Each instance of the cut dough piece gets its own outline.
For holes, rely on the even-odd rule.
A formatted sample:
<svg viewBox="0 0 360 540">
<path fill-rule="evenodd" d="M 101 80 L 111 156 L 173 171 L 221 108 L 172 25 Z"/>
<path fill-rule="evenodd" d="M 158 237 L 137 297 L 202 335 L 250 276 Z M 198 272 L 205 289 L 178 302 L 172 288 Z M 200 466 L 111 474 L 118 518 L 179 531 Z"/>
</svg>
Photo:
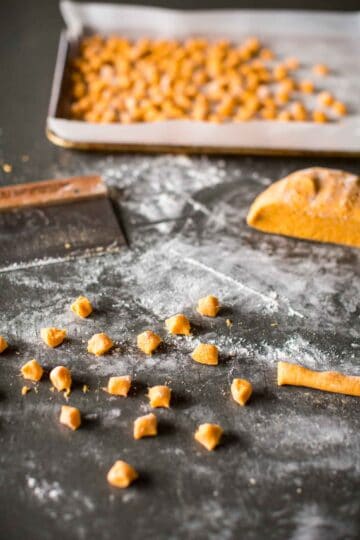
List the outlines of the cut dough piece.
<svg viewBox="0 0 360 540">
<path fill-rule="evenodd" d="M 87 347 L 88 352 L 93 354 L 99 356 L 106 354 L 113 346 L 113 342 L 107 334 L 103 333 L 99 333 L 92 336 L 92 337 L 88 342 L 88 349 Z"/>
<path fill-rule="evenodd" d="M 54 348 L 62 344 L 66 336 L 66 331 L 64 330 L 53 327 L 48 327 L 50 328 L 42 328 L 41 331 L 41 337 L 43 340 L 49 347 Z"/>
<path fill-rule="evenodd" d="M 156 334 L 150 330 L 147 330 L 137 336 L 137 344 L 138 348 L 144 352 L 145 354 L 150 355 L 156 350 L 162 341 L 162 339 Z"/>
<path fill-rule="evenodd" d="M 148 395 L 151 407 L 158 408 L 158 407 L 169 408 L 170 404 L 171 394 L 171 390 L 168 386 L 164 385 L 152 386 L 154 387 L 149 388 Z"/>
<path fill-rule="evenodd" d="M 200 343 L 194 350 L 191 355 L 194 361 L 202 364 L 211 365 L 218 365 L 218 348 L 213 344 L 208 344 Z"/>
<path fill-rule="evenodd" d="M 138 474 L 136 470 L 130 465 L 122 460 L 117 460 L 114 464 L 109 471 L 107 475 L 107 481 L 113 486 L 119 488 L 127 488 L 132 482 L 138 478 Z"/>
<path fill-rule="evenodd" d="M 38 363 L 36 359 L 32 359 L 26 363 L 21 367 L 21 373 L 25 379 L 30 380 L 35 382 L 39 381 L 42 377 L 43 373 L 43 369 L 41 365 Z"/>
<path fill-rule="evenodd" d="M 1 336 L 0 337 L 0 354 L 6 350 L 4 349 L 7 349 L 8 348 L 8 344 L 5 338 Z"/>
<path fill-rule="evenodd" d="M 60 422 L 68 427 L 73 430 L 76 430 L 81 424 L 81 415 L 79 409 L 71 406 L 64 405 L 61 407 Z"/>
<path fill-rule="evenodd" d="M 165 321 L 165 325 L 167 329 L 170 334 L 185 335 L 190 335 L 190 322 L 184 314 L 178 314 L 171 317 Z"/>
<path fill-rule="evenodd" d="M 91 314 L 93 310 L 92 306 L 90 302 L 87 298 L 83 296 L 79 296 L 72 304 L 70 309 L 78 316 L 82 318 L 86 318 L 87 317 Z"/>
<path fill-rule="evenodd" d="M 205 423 L 200 425 L 195 433 L 194 438 L 201 444 L 209 451 L 213 450 L 219 443 L 223 433 L 222 429 L 218 424 Z"/>
<path fill-rule="evenodd" d="M 140 439 L 144 437 L 157 436 L 157 417 L 152 413 L 139 417 L 134 421 L 134 426 L 133 435 L 136 440 Z"/>
<path fill-rule="evenodd" d="M 56 366 L 50 373 L 50 380 L 54 387 L 59 391 L 65 391 L 69 392 L 72 384 L 72 379 L 70 371 L 64 366 Z"/>
<path fill-rule="evenodd" d="M 323 242 L 329 242 L 360 247 L 360 177 L 343 171 L 323 168 L 309 168 L 292 173 L 287 177 L 273 184 L 257 197 L 251 207 L 247 217 L 248 225 L 265 232 Z"/>
<path fill-rule="evenodd" d="M 219 311 L 220 307 L 218 298 L 212 295 L 209 295 L 209 296 L 199 299 L 197 309 L 198 313 L 199 313 L 204 316 L 209 317 L 216 317 Z"/>
<path fill-rule="evenodd" d="M 106 390 L 109 394 L 118 396 L 127 397 L 129 391 L 131 386 L 131 376 L 119 376 L 115 377 L 110 377 L 108 383 Z"/>
<path fill-rule="evenodd" d="M 231 393 L 233 398 L 239 405 L 244 406 L 247 402 L 251 396 L 252 392 L 252 386 L 250 382 L 244 379 L 234 378 L 231 385 Z"/>
<path fill-rule="evenodd" d="M 360 396 L 360 376 L 350 376 L 335 372 L 328 371 L 322 372 L 314 371 L 301 366 L 285 362 L 278 362 L 278 385 L 290 385 L 301 386 L 330 392 L 356 396 Z"/>
</svg>

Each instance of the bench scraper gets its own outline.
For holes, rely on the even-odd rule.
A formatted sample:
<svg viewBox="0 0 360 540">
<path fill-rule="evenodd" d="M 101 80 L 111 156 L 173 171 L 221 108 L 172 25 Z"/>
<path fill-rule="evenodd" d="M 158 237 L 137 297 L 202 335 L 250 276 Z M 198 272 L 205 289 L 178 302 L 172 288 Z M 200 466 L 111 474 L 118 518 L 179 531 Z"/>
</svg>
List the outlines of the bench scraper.
<svg viewBox="0 0 360 540">
<path fill-rule="evenodd" d="M 119 223 L 115 202 L 110 199 L 108 189 L 100 176 L 78 176 L 72 178 L 48 180 L 40 182 L 14 185 L 0 188 L 0 271 L 36 265 L 43 261 L 53 262 L 57 260 L 117 251 L 127 243 Z"/>
</svg>

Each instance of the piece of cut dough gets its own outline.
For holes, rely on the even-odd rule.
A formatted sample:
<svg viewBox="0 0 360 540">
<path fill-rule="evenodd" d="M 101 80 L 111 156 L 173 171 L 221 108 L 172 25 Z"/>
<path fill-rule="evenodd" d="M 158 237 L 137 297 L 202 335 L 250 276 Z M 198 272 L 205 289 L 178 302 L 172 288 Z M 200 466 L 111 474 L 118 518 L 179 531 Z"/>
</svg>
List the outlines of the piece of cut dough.
<svg viewBox="0 0 360 540">
<path fill-rule="evenodd" d="M 212 451 L 219 443 L 223 433 L 223 429 L 217 424 L 205 423 L 200 425 L 195 433 L 194 438 L 201 444 L 209 451 Z"/>
<path fill-rule="evenodd" d="M 216 317 L 219 311 L 220 307 L 220 306 L 218 298 L 212 295 L 209 295 L 198 300 L 197 312 L 204 316 L 209 317 Z"/>
<path fill-rule="evenodd" d="M 247 217 L 248 225 L 265 232 L 323 242 L 329 242 L 360 247 L 360 177 L 344 171 L 321 168 L 310 168 L 294 172 L 283 179 L 273 184 L 257 197 L 251 207 Z"/>
<path fill-rule="evenodd" d="M 338 393 L 355 396 L 360 396 L 360 377 L 345 375 L 338 372 L 333 372 L 329 371 L 321 372 L 311 370 L 298 365 L 285 362 L 278 362 L 278 385 L 288 385 L 301 386 L 329 392 Z"/>
<path fill-rule="evenodd" d="M 161 344 L 162 340 L 159 336 L 152 331 L 151 330 L 147 330 L 137 336 L 137 344 L 138 348 L 148 355 L 152 355 L 152 354 L 158 347 Z"/>
<path fill-rule="evenodd" d="M 64 366 L 58 366 L 51 370 L 49 377 L 51 382 L 56 389 L 60 392 L 65 391 L 69 392 L 71 387 L 72 382 L 72 378 L 69 369 Z"/>
<path fill-rule="evenodd" d="M 91 314 L 93 310 L 92 306 L 90 302 L 87 298 L 83 296 L 79 296 L 71 305 L 70 309 L 78 316 L 82 318 L 86 318 L 87 317 Z"/>
<path fill-rule="evenodd" d="M 4 349 L 7 349 L 8 348 L 8 344 L 5 338 L 1 336 L 0 337 L 0 354 L 6 350 Z"/>
<path fill-rule="evenodd" d="M 24 378 L 35 382 L 39 381 L 42 377 L 43 373 L 43 369 L 41 365 L 38 363 L 36 359 L 32 359 L 26 363 L 21 367 L 21 373 Z"/>
<path fill-rule="evenodd" d="M 109 378 L 107 387 L 105 390 L 110 394 L 118 396 L 127 397 L 129 391 L 131 386 L 131 376 L 116 376 Z"/>
<path fill-rule="evenodd" d="M 92 336 L 88 342 L 88 346 L 87 348 L 88 352 L 93 354 L 99 356 L 106 354 L 113 346 L 113 342 L 107 334 L 103 333 L 99 333 Z"/>
<path fill-rule="evenodd" d="M 212 344 L 208 344 L 200 343 L 194 350 L 191 355 L 192 359 L 197 362 L 202 364 L 211 365 L 218 365 L 218 349 L 216 345 Z"/>
<path fill-rule="evenodd" d="M 78 429 L 81 424 L 81 415 L 79 409 L 71 406 L 63 405 L 61 408 L 60 418 L 59 421 L 64 425 L 65 425 L 74 431 L 74 430 Z"/>
<path fill-rule="evenodd" d="M 244 379 L 234 378 L 231 385 L 231 393 L 233 398 L 239 405 L 244 406 L 247 402 L 251 396 L 252 392 L 252 386 L 250 382 Z"/>
<path fill-rule="evenodd" d="M 133 437 L 137 440 L 146 437 L 157 436 L 157 417 L 152 413 L 139 417 L 134 421 Z"/>
<path fill-rule="evenodd" d="M 42 328 L 40 332 L 41 336 L 43 340 L 49 347 L 54 348 L 62 344 L 66 336 L 66 331 L 62 329 L 59 329 L 54 327 L 50 327 L 48 328 Z"/>
<path fill-rule="evenodd" d="M 132 482 L 138 478 L 138 474 L 136 470 L 130 465 L 122 460 L 117 460 L 114 464 L 109 471 L 107 475 L 107 481 L 113 486 L 119 488 L 127 488 Z"/>
<path fill-rule="evenodd" d="M 187 317 L 183 314 L 178 314 L 171 317 L 165 321 L 165 325 L 167 329 L 170 334 L 183 335 L 190 335 L 190 323 Z"/>
<path fill-rule="evenodd" d="M 165 408 L 169 408 L 170 404 L 171 394 L 171 390 L 168 386 L 164 385 L 157 385 L 149 388 L 148 395 L 151 407 L 156 408 L 162 407 Z"/>
</svg>

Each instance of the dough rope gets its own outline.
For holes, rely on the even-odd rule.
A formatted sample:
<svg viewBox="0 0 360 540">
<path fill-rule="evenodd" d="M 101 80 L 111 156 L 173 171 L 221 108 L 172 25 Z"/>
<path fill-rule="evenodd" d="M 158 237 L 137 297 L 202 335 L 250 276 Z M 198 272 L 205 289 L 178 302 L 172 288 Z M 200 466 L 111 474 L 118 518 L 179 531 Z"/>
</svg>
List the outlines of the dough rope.
<svg viewBox="0 0 360 540">
<path fill-rule="evenodd" d="M 337 393 L 355 396 L 360 396 L 360 377 L 347 375 L 336 372 L 328 371 L 320 372 L 311 370 L 298 365 L 293 364 L 286 362 L 278 362 L 278 386 L 285 385 L 301 386 L 329 392 Z"/>
</svg>

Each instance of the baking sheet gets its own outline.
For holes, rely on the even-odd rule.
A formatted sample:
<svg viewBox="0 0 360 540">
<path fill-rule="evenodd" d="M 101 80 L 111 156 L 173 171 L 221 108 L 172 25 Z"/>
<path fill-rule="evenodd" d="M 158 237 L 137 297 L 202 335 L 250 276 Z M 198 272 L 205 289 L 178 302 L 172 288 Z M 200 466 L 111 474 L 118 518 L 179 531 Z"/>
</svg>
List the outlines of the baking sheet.
<svg viewBox="0 0 360 540">
<path fill-rule="evenodd" d="M 165 9 L 106 4 L 79 4 L 65 1 L 61 3 L 61 10 L 67 27 L 65 41 L 61 43 L 56 67 L 47 127 L 52 139 L 60 144 L 110 146 L 159 147 L 205 148 L 209 151 L 220 149 L 231 152 L 243 149 L 250 151 L 327 152 L 338 154 L 360 154 L 360 12 L 343 14 L 327 12 L 226 10 L 204 11 L 178 11 Z M 298 73 L 299 78 L 310 78 L 319 84 L 319 88 L 326 88 L 347 104 L 350 114 L 345 118 L 325 124 L 315 124 L 311 122 L 277 122 L 258 120 L 241 123 L 214 124 L 190 120 L 176 120 L 152 123 L 120 124 L 97 124 L 65 119 L 60 107 L 64 86 L 64 77 L 69 49 L 74 49 L 79 38 L 86 32 L 97 32 L 105 35 L 116 33 L 134 39 L 141 37 L 171 37 L 181 39 L 191 35 L 203 36 L 210 39 L 227 38 L 234 41 L 240 41 L 250 35 L 257 35 L 265 45 L 273 49 L 280 60 L 289 56 L 299 56 L 302 66 Z M 318 79 L 312 76 L 310 68 L 315 63 L 327 63 L 331 69 L 330 76 Z M 309 96 L 309 104 L 316 98 Z"/>
</svg>

